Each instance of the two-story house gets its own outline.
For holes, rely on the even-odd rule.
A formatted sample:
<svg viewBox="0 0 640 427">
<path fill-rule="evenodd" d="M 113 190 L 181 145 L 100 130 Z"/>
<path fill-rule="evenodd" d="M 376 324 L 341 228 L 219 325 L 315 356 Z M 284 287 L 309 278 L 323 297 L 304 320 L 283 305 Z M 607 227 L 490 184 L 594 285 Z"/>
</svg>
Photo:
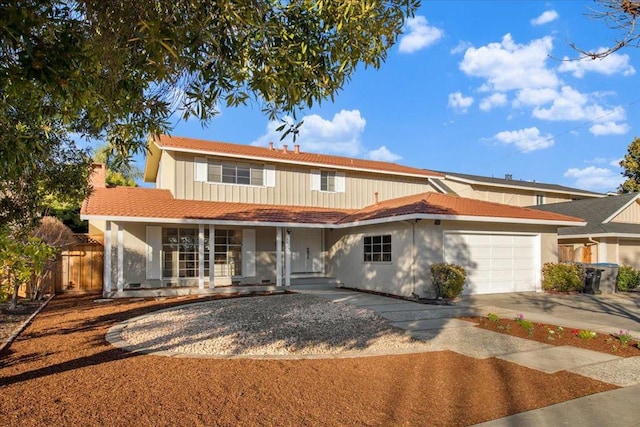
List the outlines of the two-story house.
<svg viewBox="0 0 640 427">
<path fill-rule="evenodd" d="M 91 233 L 104 233 L 104 296 L 124 296 L 131 289 L 142 289 L 156 294 L 173 292 L 204 293 L 235 284 L 258 284 L 289 285 L 292 279 L 318 276 L 335 278 L 346 286 L 402 295 L 434 293 L 428 276 L 431 263 L 454 262 L 465 266 L 469 273 L 466 293 L 488 293 L 539 290 L 541 263 L 557 260 L 557 227 L 584 225 L 580 218 L 439 193 L 434 181 L 445 177 L 441 173 L 390 163 L 303 152 L 297 147 L 267 148 L 166 136 L 150 139 L 144 178 L 156 188 L 106 188 L 98 182 L 92 195 L 83 203 L 82 218 L 89 220 Z"/>
</svg>

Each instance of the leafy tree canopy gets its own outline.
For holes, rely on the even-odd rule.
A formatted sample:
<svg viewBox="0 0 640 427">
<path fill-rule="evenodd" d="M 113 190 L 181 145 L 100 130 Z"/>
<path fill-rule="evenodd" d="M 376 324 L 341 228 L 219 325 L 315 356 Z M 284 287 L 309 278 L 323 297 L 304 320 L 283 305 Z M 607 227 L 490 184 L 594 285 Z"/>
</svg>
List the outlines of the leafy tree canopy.
<svg viewBox="0 0 640 427">
<path fill-rule="evenodd" d="M 619 186 L 618 191 L 620 193 L 640 192 L 640 138 L 636 137 L 631 143 L 628 148 L 628 152 L 620 162 L 620 166 L 625 170 L 621 173 L 627 178 L 625 182 Z"/>
<path fill-rule="evenodd" d="M 1 85 L 2 133 L 12 130 L 13 146 L 1 149 L 0 161 L 11 168 L 29 157 L 29 151 L 39 150 L 43 142 L 35 132 L 71 132 L 109 141 L 121 159 L 144 148 L 147 135 L 169 131 L 168 116 L 178 109 L 184 118 L 194 116 L 206 123 L 215 115 L 220 105 L 237 106 L 251 102 L 258 104 L 271 119 L 311 106 L 333 96 L 351 76 L 359 64 L 379 67 L 401 30 L 405 17 L 412 15 L 419 4 L 418 0 L 268 0 L 176 1 L 66 0 L 0 1 Z"/>
<path fill-rule="evenodd" d="M 419 5 L 419 0 L 218 0 L 129 1 L 115 0 L 0 0 L 0 171 L 1 208 L 9 208 L 0 225 L 19 220 L 24 212 L 31 221 L 41 198 L 38 191 L 70 184 L 68 197 L 81 197 L 90 162 L 86 153 L 76 147 L 69 135 L 105 140 L 116 155 L 113 164 L 126 163 L 132 154 L 145 149 L 147 136 L 171 131 L 167 118 L 178 110 L 184 119 L 194 116 L 206 124 L 222 104 L 231 107 L 250 103 L 261 108 L 270 119 L 275 119 L 332 98 L 351 77 L 359 65 L 379 67 L 401 31 L 405 18 L 412 15 Z"/>
</svg>

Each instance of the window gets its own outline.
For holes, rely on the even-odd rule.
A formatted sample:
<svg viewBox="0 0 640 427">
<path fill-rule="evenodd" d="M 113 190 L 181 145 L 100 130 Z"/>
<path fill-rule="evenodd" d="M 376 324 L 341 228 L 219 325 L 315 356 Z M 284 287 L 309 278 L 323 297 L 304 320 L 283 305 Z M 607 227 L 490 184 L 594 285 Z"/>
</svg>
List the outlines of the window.
<svg viewBox="0 0 640 427">
<path fill-rule="evenodd" d="M 242 234 L 241 230 L 231 230 L 215 229 L 214 252 L 214 264 L 220 266 L 219 273 L 225 276 L 237 276 L 241 275 L 242 267 Z"/>
<path fill-rule="evenodd" d="M 391 235 L 381 235 L 379 236 L 368 236 L 364 237 L 364 262 L 391 262 Z"/>
<path fill-rule="evenodd" d="M 320 190 L 322 191 L 335 192 L 335 172 L 331 171 L 321 171 L 320 176 Z"/>
<path fill-rule="evenodd" d="M 162 228 L 162 278 L 199 278 L 199 244 L 198 229 L 192 228 Z M 231 276 L 241 275 L 242 267 L 242 230 L 232 230 L 216 229 L 214 243 L 214 262 L 216 275 Z M 209 276 L 209 228 L 204 229 L 204 277 Z"/>
<path fill-rule="evenodd" d="M 545 199 L 544 195 L 542 195 L 538 194 L 537 196 L 536 194 L 536 205 L 544 205 L 545 203 Z"/>
<path fill-rule="evenodd" d="M 236 184 L 258 186 L 264 186 L 264 167 L 260 165 L 237 163 L 225 163 L 209 161 L 207 167 L 207 182 Z"/>
<path fill-rule="evenodd" d="M 198 229 L 176 228 L 163 228 L 162 233 L 162 276 L 165 278 L 195 278 L 199 276 Z M 208 265 L 207 258 L 208 230 L 205 230 L 205 275 L 208 275 Z"/>
</svg>

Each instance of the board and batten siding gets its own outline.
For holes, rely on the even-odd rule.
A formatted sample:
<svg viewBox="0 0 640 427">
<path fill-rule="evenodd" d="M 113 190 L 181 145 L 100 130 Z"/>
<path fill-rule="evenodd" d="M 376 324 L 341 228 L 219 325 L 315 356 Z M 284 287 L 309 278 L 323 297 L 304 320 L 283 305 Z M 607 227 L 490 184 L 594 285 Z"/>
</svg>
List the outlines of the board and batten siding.
<svg viewBox="0 0 640 427">
<path fill-rule="evenodd" d="M 346 176 L 344 192 L 324 192 L 311 189 L 311 171 L 319 167 L 302 166 L 282 164 L 275 164 L 275 186 L 254 186 L 200 182 L 195 180 L 195 156 L 177 155 L 175 165 L 175 188 L 174 197 L 180 199 L 262 204 L 305 206 L 345 209 L 355 209 L 364 207 L 375 203 L 375 191 L 380 201 L 434 190 L 425 178 L 395 176 L 355 171 L 344 171 Z M 221 161 L 229 161 L 229 159 L 208 158 Z M 274 165 L 262 163 L 266 166 Z M 328 168 L 321 170 L 333 170 Z"/>
<path fill-rule="evenodd" d="M 479 185 L 473 185 L 446 180 L 445 183 L 449 187 L 458 195 L 462 197 L 491 202 L 504 204 L 514 206 L 524 207 L 536 205 L 537 199 L 537 195 L 544 195 L 544 204 L 557 203 L 571 201 L 573 197 L 568 194 L 546 193 L 542 190 L 538 191 L 503 187 L 490 187 Z"/>
<path fill-rule="evenodd" d="M 621 212 L 615 217 L 610 221 L 617 223 L 625 223 L 640 224 L 640 204 L 636 201 Z"/>
</svg>

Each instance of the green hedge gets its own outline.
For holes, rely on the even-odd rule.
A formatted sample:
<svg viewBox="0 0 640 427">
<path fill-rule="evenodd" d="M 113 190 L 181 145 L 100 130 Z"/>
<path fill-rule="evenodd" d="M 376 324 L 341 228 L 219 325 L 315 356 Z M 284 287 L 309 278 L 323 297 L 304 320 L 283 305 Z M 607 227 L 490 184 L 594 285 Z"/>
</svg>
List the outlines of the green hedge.
<svg viewBox="0 0 640 427">
<path fill-rule="evenodd" d="M 437 294 L 437 297 L 446 298 L 454 298 L 462 292 L 467 274 L 464 268 L 455 264 L 440 263 L 438 264 L 433 264 L 430 268 L 432 281 L 435 286 Z"/>
<path fill-rule="evenodd" d="M 584 285 L 584 269 L 581 264 L 565 263 L 544 263 L 542 270 L 543 279 L 542 282 L 542 289 L 549 291 L 558 291 L 562 292 L 581 291 Z"/>
<path fill-rule="evenodd" d="M 617 284 L 617 289 L 620 291 L 629 291 L 634 289 L 640 285 L 640 272 L 632 267 L 625 265 L 620 265 L 618 273 Z"/>
</svg>

